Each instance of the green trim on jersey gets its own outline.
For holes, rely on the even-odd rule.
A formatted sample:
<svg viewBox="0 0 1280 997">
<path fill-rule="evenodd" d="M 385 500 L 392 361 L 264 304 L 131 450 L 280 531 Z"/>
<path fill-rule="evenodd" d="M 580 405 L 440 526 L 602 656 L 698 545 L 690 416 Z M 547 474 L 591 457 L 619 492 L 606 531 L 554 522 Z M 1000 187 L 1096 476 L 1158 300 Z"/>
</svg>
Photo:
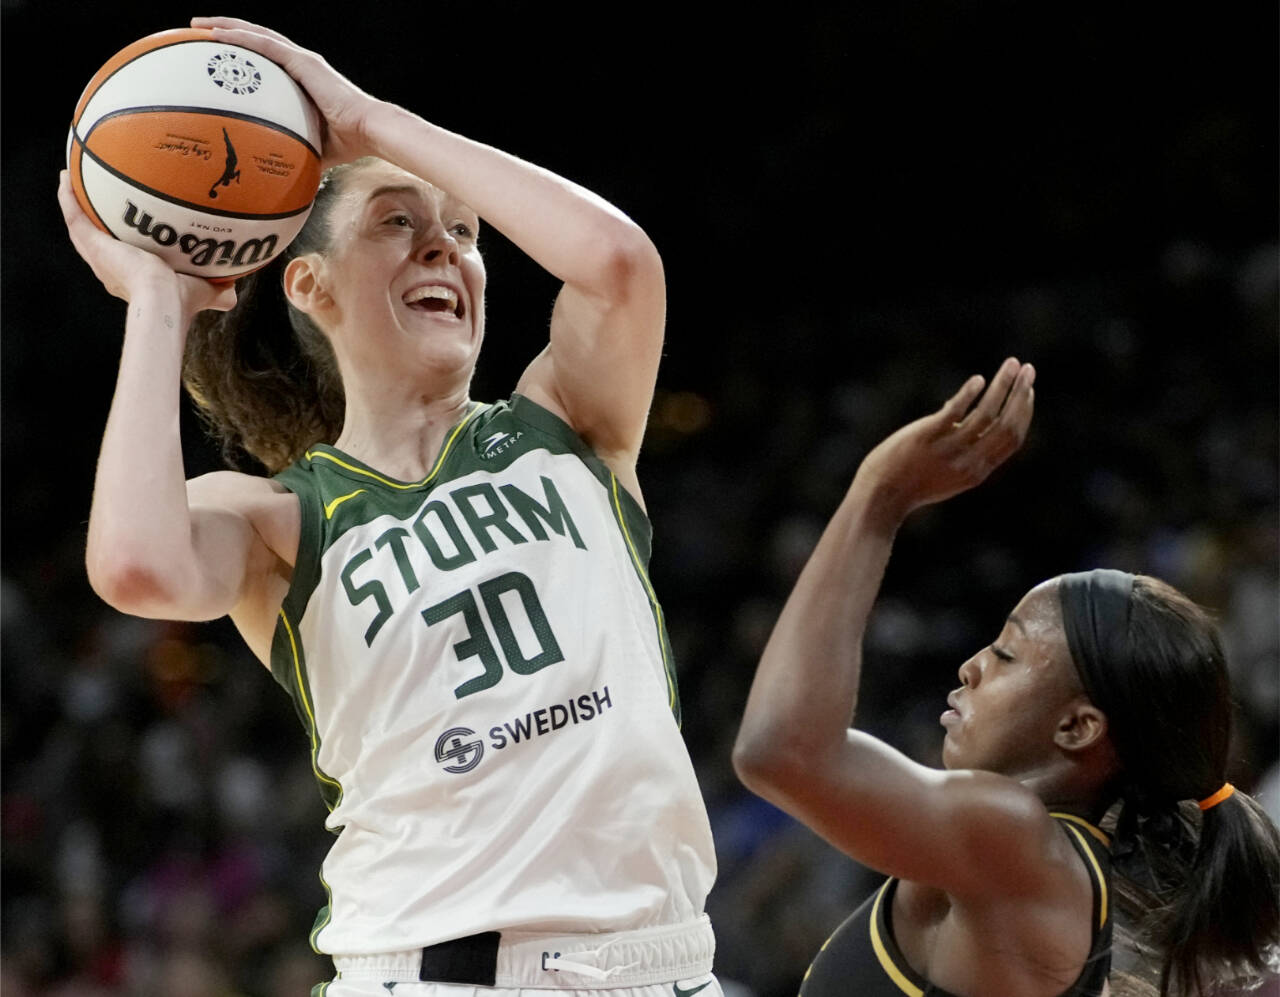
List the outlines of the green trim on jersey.
<svg viewBox="0 0 1280 997">
<path fill-rule="evenodd" d="M 651 611 L 654 615 L 667 683 L 668 704 L 676 720 L 677 727 L 682 727 L 682 719 L 675 668 L 670 648 L 668 635 L 662 610 L 647 574 L 648 546 L 646 542 L 646 555 L 643 562 L 638 552 L 619 497 L 626 494 L 619 486 L 616 477 L 610 472 L 612 506 L 621 529 L 636 572 L 647 594 Z"/>
<path fill-rule="evenodd" d="M 341 801 L 343 789 L 339 782 L 323 772 L 318 766 L 319 740 L 309 684 L 306 673 L 301 645 L 295 630 L 282 606 L 277 630 L 283 628 L 288 641 L 292 666 L 289 676 L 289 688 L 294 697 L 297 709 L 311 740 L 311 758 L 313 771 L 320 786 L 324 802 L 331 813 Z M 273 653 L 273 671 L 275 656 Z"/>
<path fill-rule="evenodd" d="M 425 478 L 415 483 L 399 482 L 381 475 L 356 460 L 329 446 L 318 444 L 306 452 L 304 459 L 309 460 L 320 459 L 330 461 L 352 473 L 367 477 L 388 487 L 399 490 L 409 490 L 421 488 L 431 482 L 443 465 L 458 435 L 477 412 L 486 406 L 472 402 L 468 412 L 452 430 L 445 442 L 434 466 Z M 335 500 L 326 507 L 326 517 L 331 518 L 333 505 L 359 493 L 353 493 Z"/>
<path fill-rule="evenodd" d="M 663 612 L 647 574 L 651 550 L 652 528 L 647 516 L 633 496 L 620 486 L 614 474 L 564 420 L 523 396 L 513 395 L 509 402 L 472 403 L 464 417 L 451 429 L 430 472 L 418 482 L 396 481 L 328 444 L 314 444 L 299 460 L 274 477 L 299 498 L 301 510 L 299 547 L 290 587 L 281 608 L 271 649 L 271 672 L 292 698 L 298 715 L 311 742 L 312 768 L 329 811 L 335 809 L 344 794 L 341 784 L 322 770 L 317 762 L 321 745 L 307 673 L 305 652 L 298 637 L 298 625 L 319 582 L 321 561 L 327 548 L 348 531 L 387 514 L 406 521 L 418 513 L 436 486 L 478 471 L 500 472 L 532 448 L 576 456 L 600 483 L 605 492 L 634 569 L 649 602 L 662 659 L 669 707 L 679 727 L 681 715 L 676 672 Z M 521 425 L 533 431 L 534 442 L 520 447 Z M 508 427 L 485 438 L 481 434 L 498 426 Z"/>
<path fill-rule="evenodd" d="M 321 870 L 318 876 L 326 892 L 326 903 L 318 911 L 308 938 L 311 948 L 318 954 L 323 954 L 317 944 L 319 932 L 325 928 L 332 920 L 332 891 Z"/>
</svg>

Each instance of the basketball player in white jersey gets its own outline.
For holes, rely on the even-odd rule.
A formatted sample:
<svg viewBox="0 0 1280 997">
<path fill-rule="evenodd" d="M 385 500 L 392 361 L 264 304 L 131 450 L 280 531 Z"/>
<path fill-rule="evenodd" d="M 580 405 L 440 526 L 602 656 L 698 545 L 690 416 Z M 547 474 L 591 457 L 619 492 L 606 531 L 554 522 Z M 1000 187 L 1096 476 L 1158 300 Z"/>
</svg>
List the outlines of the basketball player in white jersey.
<svg viewBox="0 0 1280 997">
<path fill-rule="evenodd" d="M 159 260 L 93 228 L 63 182 L 60 197 L 74 244 L 110 292 L 129 301 L 122 362 L 98 465 L 86 556 L 92 586 L 113 606 L 138 616 L 203 621 L 229 614 L 250 647 L 294 699 L 336 839 L 321 871 L 329 899 L 312 932 L 312 945 L 333 957 L 335 977 L 312 992 L 339 997 L 456 993 L 458 987 L 590 989 L 648 997 L 718 997 L 711 928 L 702 908 L 716 871 L 707 817 L 678 727 L 679 709 L 662 611 L 648 580 L 649 530 L 635 468 L 660 358 L 665 312 L 663 265 L 647 236 L 617 209 L 570 182 L 366 95 L 312 54 L 269 30 L 232 19 L 195 19 L 219 40 L 248 47 L 282 64 L 308 92 L 325 118 L 328 173 L 307 228 L 285 255 L 234 290 L 173 273 Z M 474 403 L 468 389 L 484 333 L 485 268 L 476 241 L 481 217 L 563 282 L 552 313 L 549 345 L 531 362 L 508 401 Z M 274 477 L 222 471 L 185 482 L 178 421 L 181 377 L 223 438 L 258 457 Z M 289 306 L 270 311 L 281 288 Z"/>
</svg>

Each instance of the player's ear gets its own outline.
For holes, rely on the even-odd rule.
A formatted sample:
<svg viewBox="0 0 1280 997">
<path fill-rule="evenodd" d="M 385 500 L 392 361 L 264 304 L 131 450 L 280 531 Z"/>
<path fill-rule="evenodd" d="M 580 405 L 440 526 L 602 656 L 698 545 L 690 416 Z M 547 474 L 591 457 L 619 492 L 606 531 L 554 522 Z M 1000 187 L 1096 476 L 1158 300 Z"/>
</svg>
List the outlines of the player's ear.
<svg viewBox="0 0 1280 997">
<path fill-rule="evenodd" d="M 309 315 L 315 315 L 331 304 L 332 300 L 323 288 L 321 258 L 315 253 L 300 256 L 290 261 L 285 268 L 282 284 L 286 298 L 294 307 Z"/>
<path fill-rule="evenodd" d="M 1073 753 L 1101 745 L 1108 735 L 1108 721 L 1106 715 L 1086 698 L 1081 695 L 1069 704 L 1060 718 L 1054 737 L 1055 744 L 1060 748 Z"/>
</svg>

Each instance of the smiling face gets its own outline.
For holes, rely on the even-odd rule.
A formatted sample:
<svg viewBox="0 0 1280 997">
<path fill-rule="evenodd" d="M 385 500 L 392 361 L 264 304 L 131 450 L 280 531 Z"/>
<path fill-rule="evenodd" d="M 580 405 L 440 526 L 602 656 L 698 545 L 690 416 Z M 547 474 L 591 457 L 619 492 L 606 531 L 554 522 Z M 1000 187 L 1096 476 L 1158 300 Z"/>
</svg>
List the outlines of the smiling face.
<svg viewBox="0 0 1280 997">
<path fill-rule="evenodd" d="M 346 381 L 353 371 L 392 376 L 428 371 L 447 382 L 471 376 L 483 338 L 485 270 L 477 241 L 479 221 L 474 211 L 444 191 L 388 163 L 375 159 L 354 169 L 345 179 L 329 221 L 330 244 L 327 250 L 308 258 L 319 292 L 306 310 L 331 339 Z"/>
<path fill-rule="evenodd" d="M 950 708 L 940 718 L 946 732 L 943 747 L 943 764 L 950 769 L 972 768 L 998 772 L 1016 778 L 1039 769 L 1071 741 L 1070 725 L 1077 722 L 1081 707 L 1089 708 L 1067 648 L 1054 581 L 1039 584 L 1016 605 L 995 641 L 966 661 L 959 670 L 960 686 L 947 697 Z"/>
</svg>

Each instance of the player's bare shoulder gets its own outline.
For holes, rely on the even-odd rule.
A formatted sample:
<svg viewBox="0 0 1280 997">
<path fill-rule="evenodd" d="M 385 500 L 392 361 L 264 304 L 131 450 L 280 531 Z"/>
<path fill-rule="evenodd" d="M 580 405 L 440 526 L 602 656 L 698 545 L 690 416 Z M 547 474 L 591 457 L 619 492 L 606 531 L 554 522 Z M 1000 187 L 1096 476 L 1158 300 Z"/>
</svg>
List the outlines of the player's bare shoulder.
<svg viewBox="0 0 1280 997">
<path fill-rule="evenodd" d="M 299 540 L 301 515 L 297 497 L 278 482 L 269 478 L 229 470 L 209 473 L 187 481 L 188 500 L 192 509 L 205 508 L 217 509 L 244 517 L 269 551 L 290 567 L 295 563 Z"/>
</svg>

